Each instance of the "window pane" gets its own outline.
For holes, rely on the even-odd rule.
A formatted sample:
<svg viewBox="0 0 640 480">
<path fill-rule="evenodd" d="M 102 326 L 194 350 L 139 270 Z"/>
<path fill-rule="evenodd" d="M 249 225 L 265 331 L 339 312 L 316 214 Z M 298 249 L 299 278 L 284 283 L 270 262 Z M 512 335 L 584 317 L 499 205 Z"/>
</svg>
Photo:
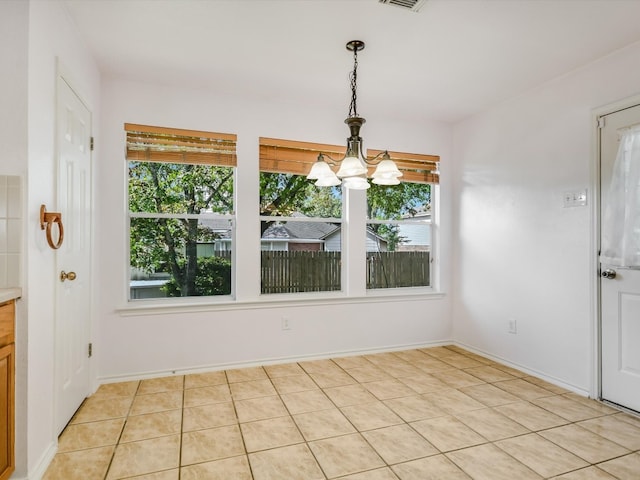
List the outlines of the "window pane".
<svg viewBox="0 0 640 480">
<path fill-rule="evenodd" d="M 341 289 L 341 233 L 342 193 L 340 188 L 317 188 L 302 175 L 284 174 L 260 172 L 261 257 L 261 294 L 332 291 Z"/>
<path fill-rule="evenodd" d="M 404 182 L 396 186 L 386 186 L 374 185 L 367 191 L 368 209 L 368 218 L 378 221 L 367 224 L 367 289 L 373 289 L 430 286 L 431 227 L 431 185 Z M 384 222 L 391 219 L 394 222 Z"/>
<path fill-rule="evenodd" d="M 215 214 L 231 214 L 233 210 L 233 187 L 234 167 L 130 161 L 129 166 L 130 250 L 131 279 L 130 280 L 130 299 L 188 296 L 231 295 L 231 257 L 232 225 L 230 218 L 216 218 Z M 158 214 L 164 218 L 141 218 L 135 214 Z M 189 218 L 178 218 L 179 215 L 189 215 Z"/>
<path fill-rule="evenodd" d="M 367 190 L 367 214 L 369 219 L 384 220 L 392 220 L 409 219 L 421 213 L 429 212 L 431 203 L 431 185 L 405 182 L 401 182 L 399 185 L 391 186 L 387 186 L 371 184 L 371 188 Z"/>
<path fill-rule="evenodd" d="M 231 240 L 232 224 L 230 219 L 189 219 L 167 218 L 130 218 L 130 263 L 131 267 L 130 294 L 131 299 L 190 296 L 231 295 Z"/>
<path fill-rule="evenodd" d="M 331 291 L 341 290 L 341 225 L 321 222 L 290 221 L 288 222 L 273 222 L 265 232 L 261 241 L 262 246 L 261 259 L 261 294 Z"/>
<path fill-rule="evenodd" d="M 230 167 L 219 167 L 206 165 L 142 162 L 130 161 L 129 166 L 129 208 L 131 212 L 162 213 L 186 213 L 190 214 L 211 213 L 229 214 L 233 212 L 233 179 L 234 169 Z"/>
<path fill-rule="evenodd" d="M 430 255 L 431 247 L 430 236 L 431 224 L 414 222 L 398 224 L 369 224 L 367 231 L 367 289 L 430 286 Z"/>
<path fill-rule="evenodd" d="M 297 213 L 308 217 L 325 218 L 342 218 L 342 193 L 340 187 L 318 188 L 303 175 L 283 174 L 260 172 L 260 216 L 292 216 Z"/>
</svg>

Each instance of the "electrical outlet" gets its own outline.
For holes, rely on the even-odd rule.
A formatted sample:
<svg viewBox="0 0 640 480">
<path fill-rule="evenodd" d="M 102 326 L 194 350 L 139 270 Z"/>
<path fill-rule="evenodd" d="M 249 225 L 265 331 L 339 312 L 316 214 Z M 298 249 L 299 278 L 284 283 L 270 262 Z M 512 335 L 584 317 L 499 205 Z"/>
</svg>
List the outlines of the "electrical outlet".
<svg viewBox="0 0 640 480">
<path fill-rule="evenodd" d="M 517 332 L 517 325 L 516 320 L 512 318 L 508 320 L 508 333 L 512 334 L 516 334 Z"/>
<path fill-rule="evenodd" d="M 288 317 L 282 317 L 281 322 L 281 326 L 282 330 L 289 330 L 291 329 L 290 320 Z"/>
<path fill-rule="evenodd" d="M 587 205 L 587 189 L 578 191 L 570 192 L 565 192 L 563 195 L 563 205 L 565 208 L 570 207 L 578 207 Z"/>
</svg>

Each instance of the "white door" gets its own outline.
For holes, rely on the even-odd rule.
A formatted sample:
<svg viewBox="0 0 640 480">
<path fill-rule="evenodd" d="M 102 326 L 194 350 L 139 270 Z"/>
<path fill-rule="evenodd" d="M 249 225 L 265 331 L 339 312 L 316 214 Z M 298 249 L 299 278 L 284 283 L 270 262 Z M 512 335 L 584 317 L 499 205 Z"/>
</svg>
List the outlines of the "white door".
<svg viewBox="0 0 640 480">
<path fill-rule="evenodd" d="M 600 286 L 601 290 L 601 382 L 603 399 L 633 410 L 640 412 L 640 269 L 624 268 L 601 262 Z M 640 105 L 604 116 L 604 126 L 600 129 L 601 203 L 601 212 L 604 212 L 612 194 L 610 184 L 620 141 L 621 134 L 630 127 L 640 124 Z"/>
<path fill-rule="evenodd" d="M 56 425 L 58 433 L 62 431 L 77 409 L 90 392 L 89 359 L 90 318 L 91 308 L 90 268 L 91 260 L 91 114 L 63 78 L 59 76 L 57 90 L 57 165 L 58 169 L 57 210 L 61 212 L 64 229 L 64 241 L 57 251 L 56 306 L 55 328 L 56 382 Z"/>
</svg>

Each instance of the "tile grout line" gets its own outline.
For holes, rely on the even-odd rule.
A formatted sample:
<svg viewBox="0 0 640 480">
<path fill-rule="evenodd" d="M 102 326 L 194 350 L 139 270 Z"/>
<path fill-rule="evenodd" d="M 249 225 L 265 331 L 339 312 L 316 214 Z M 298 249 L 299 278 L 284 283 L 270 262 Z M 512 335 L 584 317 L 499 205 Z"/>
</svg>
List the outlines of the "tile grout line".
<svg viewBox="0 0 640 480">
<path fill-rule="evenodd" d="M 252 480 L 255 480 L 255 477 L 253 473 L 253 468 L 250 461 L 248 452 L 244 436 L 240 425 L 240 421 L 238 413 L 236 404 L 236 400 L 234 399 L 229 380 L 228 375 L 226 370 L 223 370 L 225 376 L 227 389 L 228 388 L 231 401 L 236 419 L 239 432 L 246 458 Z"/>
<path fill-rule="evenodd" d="M 115 444 L 113 448 L 113 452 L 104 475 L 104 480 L 106 480 L 114 460 L 118 446 L 119 446 L 125 429 L 128 421 L 129 415 L 133 407 L 134 402 L 141 384 L 141 381 L 137 381 L 136 389 L 131 398 L 131 403 L 128 408 L 124 418 L 123 424 Z"/>
<path fill-rule="evenodd" d="M 182 457 L 183 453 L 184 417 L 185 407 L 186 385 L 186 375 L 183 375 L 182 388 L 182 399 L 181 408 L 180 423 L 180 427 L 179 431 L 180 435 L 178 455 L 178 480 L 180 480 L 182 475 Z"/>
<path fill-rule="evenodd" d="M 317 465 L 325 479 L 329 478 L 327 474 L 313 451 L 310 446 L 308 441 L 305 436 L 301 430 L 289 408 L 286 403 L 282 398 L 281 394 L 277 387 L 273 383 L 272 379 L 267 373 L 276 392 L 279 400 L 281 401 L 289 415 L 289 417 L 295 426 L 300 435 L 303 440 L 303 443 L 315 461 Z M 313 377 L 297 362 L 295 364 L 305 372 L 305 373 L 318 388 L 322 391 L 322 390 Z M 331 401 L 330 397 L 328 401 Z"/>
<path fill-rule="evenodd" d="M 325 392 L 323 388 L 319 387 L 323 393 L 335 407 L 340 413 L 351 425 L 355 430 L 358 435 L 372 450 L 380 459 L 384 463 L 386 467 L 390 469 L 390 467 L 386 461 L 374 447 L 370 443 L 358 428 L 353 422 L 342 410 L 329 395 Z M 333 360 L 332 360 L 334 364 L 356 382 L 356 385 L 362 386 L 366 390 L 379 402 L 384 405 L 384 403 L 367 389 L 359 381 L 349 374 L 347 370 L 342 367 Z M 326 438 L 337 438 L 341 436 L 353 435 L 353 433 L 348 434 L 340 435 Z M 339 388 L 340 386 L 334 387 L 326 387 L 329 388 Z M 365 358 L 365 360 L 369 361 L 373 366 L 374 364 Z M 326 440 L 324 439 L 317 439 L 320 440 Z M 360 471 L 355 473 L 361 473 Z M 318 461 L 319 465 L 321 463 Z"/>
</svg>

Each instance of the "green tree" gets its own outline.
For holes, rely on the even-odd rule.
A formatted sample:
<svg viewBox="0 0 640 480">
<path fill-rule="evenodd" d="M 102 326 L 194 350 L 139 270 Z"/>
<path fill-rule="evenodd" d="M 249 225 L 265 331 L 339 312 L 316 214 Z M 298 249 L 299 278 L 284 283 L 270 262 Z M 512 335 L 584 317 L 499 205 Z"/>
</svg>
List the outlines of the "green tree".
<svg viewBox="0 0 640 480">
<path fill-rule="evenodd" d="M 396 220 L 416 215 L 422 209 L 431 203 L 431 187 L 429 184 L 409 183 L 402 182 L 398 185 L 390 186 L 372 184 L 367 191 L 367 214 L 369 219 L 390 220 Z"/>
</svg>

